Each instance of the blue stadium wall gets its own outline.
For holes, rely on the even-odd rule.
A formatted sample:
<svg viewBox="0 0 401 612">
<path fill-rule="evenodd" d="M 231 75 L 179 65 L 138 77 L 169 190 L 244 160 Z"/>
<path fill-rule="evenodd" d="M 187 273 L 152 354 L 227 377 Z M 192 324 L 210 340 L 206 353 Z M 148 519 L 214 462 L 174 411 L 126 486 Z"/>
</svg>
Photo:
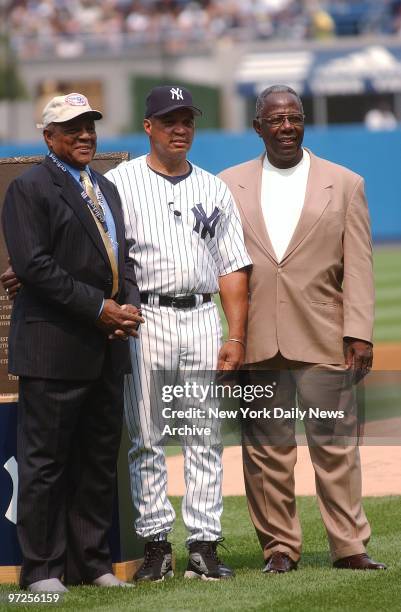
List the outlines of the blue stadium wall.
<svg viewBox="0 0 401 612">
<path fill-rule="evenodd" d="M 376 242 L 401 240 L 401 128 L 392 132 L 370 132 L 360 126 L 346 126 L 325 128 L 308 127 L 304 143 L 317 154 L 348 167 L 364 176 L 372 219 L 373 237 Z M 193 162 L 210 171 L 216 173 L 227 167 L 259 155 L 263 148 L 260 141 L 252 130 L 239 134 L 205 131 L 199 131 L 191 152 L 190 158 Z M 103 139 L 99 144 L 98 152 L 111 151 L 129 151 L 133 158 L 144 153 L 149 149 L 146 136 L 136 134 L 112 139 Z M 0 145 L 0 157 L 37 154 L 45 152 L 44 146 L 39 142 L 35 144 Z"/>
</svg>

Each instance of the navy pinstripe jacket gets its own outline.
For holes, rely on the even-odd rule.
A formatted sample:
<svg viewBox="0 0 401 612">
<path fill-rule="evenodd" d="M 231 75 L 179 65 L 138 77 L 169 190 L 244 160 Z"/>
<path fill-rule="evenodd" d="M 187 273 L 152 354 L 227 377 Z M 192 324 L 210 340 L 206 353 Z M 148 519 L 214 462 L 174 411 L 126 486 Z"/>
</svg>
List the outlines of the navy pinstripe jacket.
<svg viewBox="0 0 401 612">
<path fill-rule="evenodd" d="M 6 194 L 2 218 L 5 237 L 13 269 L 23 285 L 16 298 L 12 313 L 9 341 L 9 372 L 15 375 L 59 379 L 96 379 L 100 374 L 106 350 L 111 350 L 113 367 L 127 370 L 129 366 L 128 344 L 120 340 L 110 341 L 95 325 L 103 299 L 110 297 L 112 286 L 112 273 L 106 250 L 90 211 L 80 195 L 79 186 L 70 174 L 58 167 L 47 158 L 12 181 Z M 119 249 L 118 263 L 119 277 L 119 291 L 115 301 L 140 306 L 139 292 L 136 281 L 133 262 L 128 257 L 129 246 L 126 242 L 120 198 L 114 185 L 94 171 L 100 188 L 110 207 L 115 222 Z"/>
</svg>

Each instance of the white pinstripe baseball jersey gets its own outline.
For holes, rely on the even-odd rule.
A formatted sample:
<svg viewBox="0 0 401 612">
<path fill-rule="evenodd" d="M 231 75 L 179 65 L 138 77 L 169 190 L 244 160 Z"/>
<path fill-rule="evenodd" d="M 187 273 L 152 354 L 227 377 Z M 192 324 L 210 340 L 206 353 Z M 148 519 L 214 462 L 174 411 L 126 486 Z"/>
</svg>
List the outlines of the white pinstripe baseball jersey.
<svg viewBox="0 0 401 612">
<path fill-rule="evenodd" d="M 136 264 L 136 276 L 141 291 L 161 295 L 214 293 L 219 290 L 218 277 L 248 266 L 251 262 L 244 245 L 242 227 L 237 209 L 229 190 L 221 180 L 195 165 L 188 175 L 173 183 L 148 167 L 145 155 L 128 162 L 124 162 L 106 175 L 117 187 L 122 201 L 127 237 L 135 241 L 130 253 Z M 132 443 L 129 455 L 132 497 L 137 514 L 134 525 L 139 536 L 145 538 L 166 537 L 174 523 L 175 513 L 167 497 L 167 476 L 164 449 L 161 445 L 158 412 L 160 408 L 160 388 L 155 389 L 152 372 L 157 371 L 174 380 L 191 372 L 205 373 L 216 368 L 222 333 L 218 311 L 214 302 L 200 303 L 194 308 L 180 309 L 160 307 L 154 301 L 141 305 L 146 324 L 141 327 L 139 339 L 130 339 L 132 371 L 125 379 L 125 411 L 128 430 Z M 214 435 L 201 446 L 183 445 L 186 491 L 182 506 L 184 522 L 189 532 L 188 544 L 196 540 L 215 541 L 221 536 L 222 490 L 222 448 L 219 438 L 219 425 L 217 421 L 212 426 Z M 175 408 L 183 403 L 174 401 Z M 192 406 L 191 401 L 184 406 Z"/>
<path fill-rule="evenodd" d="M 132 238 L 136 241 L 130 252 L 136 263 L 137 282 L 141 290 L 152 293 L 174 295 L 198 293 L 216 293 L 218 289 L 218 276 L 230 273 L 252 263 L 245 249 L 242 228 L 237 209 L 229 189 L 220 179 L 195 165 L 188 177 L 175 185 L 149 168 L 145 155 L 128 162 L 124 162 L 105 175 L 117 186 L 123 205 L 127 238 Z"/>
</svg>

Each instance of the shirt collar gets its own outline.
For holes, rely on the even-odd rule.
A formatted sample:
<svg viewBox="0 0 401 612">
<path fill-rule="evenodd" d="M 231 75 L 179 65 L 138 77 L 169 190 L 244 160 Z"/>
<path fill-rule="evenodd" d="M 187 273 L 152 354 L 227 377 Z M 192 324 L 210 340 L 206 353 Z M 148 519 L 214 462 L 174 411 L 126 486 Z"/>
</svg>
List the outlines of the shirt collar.
<svg viewBox="0 0 401 612">
<path fill-rule="evenodd" d="M 266 153 L 264 154 L 263 161 L 263 169 L 271 172 L 275 172 L 282 175 L 292 175 L 295 171 L 308 162 L 309 156 L 309 152 L 304 148 L 302 148 L 303 152 L 303 155 L 300 161 L 294 166 L 287 168 L 282 169 L 272 165 L 269 160 Z"/>
<path fill-rule="evenodd" d="M 53 152 L 53 156 L 60 161 L 60 162 L 73 177 L 73 178 L 79 182 L 80 182 L 80 174 L 81 170 L 78 169 L 73 167 L 64 161 L 60 160 L 57 156 L 55 156 Z M 91 172 L 89 166 L 87 165 L 84 169 L 89 175 L 92 178 Z"/>
</svg>

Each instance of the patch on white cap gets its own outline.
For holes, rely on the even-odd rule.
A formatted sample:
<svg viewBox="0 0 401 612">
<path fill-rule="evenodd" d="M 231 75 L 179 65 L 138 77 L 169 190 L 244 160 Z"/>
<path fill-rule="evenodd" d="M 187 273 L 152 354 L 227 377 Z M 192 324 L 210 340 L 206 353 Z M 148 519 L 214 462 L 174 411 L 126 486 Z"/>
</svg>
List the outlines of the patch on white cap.
<svg viewBox="0 0 401 612">
<path fill-rule="evenodd" d="M 85 106 L 89 104 L 87 98 L 81 94 L 77 93 L 71 93 L 65 97 L 65 102 L 73 106 Z"/>
<path fill-rule="evenodd" d="M 102 114 L 100 111 L 92 109 L 86 97 L 82 94 L 74 92 L 69 94 L 53 97 L 43 110 L 43 124 L 37 124 L 37 127 L 42 128 L 46 127 L 51 123 L 60 123 L 69 121 L 83 114 L 87 114 L 94 120 L 102 119 Z"/>
</svg>

